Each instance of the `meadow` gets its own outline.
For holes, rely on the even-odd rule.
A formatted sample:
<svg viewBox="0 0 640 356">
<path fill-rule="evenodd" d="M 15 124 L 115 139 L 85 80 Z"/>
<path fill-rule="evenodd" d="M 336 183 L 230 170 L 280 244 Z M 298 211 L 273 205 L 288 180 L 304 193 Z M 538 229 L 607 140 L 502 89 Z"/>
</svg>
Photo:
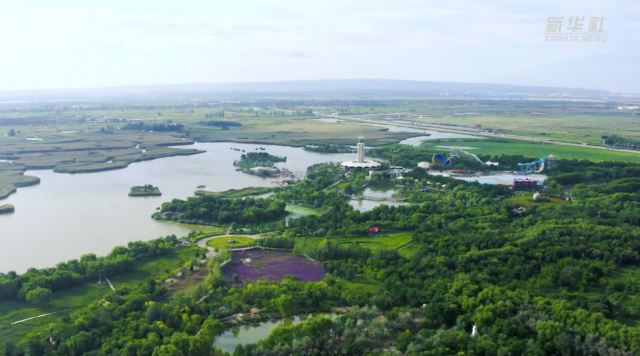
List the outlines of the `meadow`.
<svg viewBox="0 0 640 356">
<path fill-rule="evenodd" d="M 336 284 L 349 291 L 353 293 L 367 293 L 376 294 L 382 291 L 384 286 L 381 282 L 375 279 L 364 276 L 354 276 L 351 280 L 343 279 L 338 280 Z"/>
<path fill-rule="evenodd" d="M 207 246 L 220 249 L 225 248 L 232 248 L 237 247 L 248 246 L 256 244 L 256 239 L 246 236 L 236 235 L 231 236 L 223 236 L 209 240 L 206 243 Z M 228 242 L 233 239 L 236 242 Z"/>
<path fill-rule="evenodd" d="M 236 189 L 231 189 L 221 192 L 215 192 L 203 190 L 199 190 L 195 191 L 194 195 L 213 195 L 225 198 L 235 199 L 236 198 L 240 198 L 248 196 L 256 196 L 265 194 L 269 193 L 274 189 L 271 187 L 246 187 L 248 188 Z"/>
<path fill-rule="evenodd" d="M 607 161 L 619 161 L 636 163 L 640 162 L 640 153 L 635 153 L 620 151 L 609 149 L 601 149 L 588 147 L 547 144 L 504 139 L 473 140 L 469 139 L 452 139 L 448 140 L 440 140 L 432 142 L 428 142 L 424 147 L 432 147 L 437 150 L 448 151 L 445 149 L 436 147 L 440 145 L 473 147 L 473 149 L 467 149 L 470 153 L 496 156 L 505 155 L 523 155 L 526 157 L 538 158 L 550 155 L 554 155 L 559 159 L 574 159 L 581 160 L 585 159 L 596 162 Z"/>
<path fill-rule="evenodd" d="M 602 144 L 601 135 L 617 135 L 640 139 L 640 116 L 628 114 L 608 115 L 592 115 L 580 114 L 572 115 L 566 114 L 532 115 L 513 113 L 514 114 L 458 116 L 451 114 L 444 117 L 412 118 L 412 120 L 431 123 L 452 124 L 470 127 L 481 124 L 484 129 L 500 130 L 501 133 L 514 133 L 524 136 L 573 142 L 598 144 Z M 477 111 L 469 107 L 469 111 Z"/>
<path fill-rule="evenodd" d="M 410 133 L 382 131 L 375 126 L 357 125 L 348 125 L 317 121 L 284 119 L 280 121 L 270 121 L 242 122 L 243 126 L 238 128 L 234 127 L 228 130 L 224 130 L 210 126 L 194 125 L 187 128 L 190 136 L 198 141 L 226 141 L 242 143 L 257 143 L 274 144 L 299 147 L 306 145 L 316 145 L 325 143 L 336 144 L 356 144 L 358 136 L 365 135 L 368 146 L 377 146 L 397 142 L 418 135 L 414 133 Z"/>
<path fill-rule="evenodd" d="M 333 244 L 346 245 L 352 245 L 356 244 L 374 251 L 382 249 L 398 249 L 408 244 L 413 241 L 412 232 L 402 232 L 381 236 L 359 237 L 340 237 L 324 239 L 326 238 L 307 238 L 318 245 L 326 241 Z"/>
</svg>

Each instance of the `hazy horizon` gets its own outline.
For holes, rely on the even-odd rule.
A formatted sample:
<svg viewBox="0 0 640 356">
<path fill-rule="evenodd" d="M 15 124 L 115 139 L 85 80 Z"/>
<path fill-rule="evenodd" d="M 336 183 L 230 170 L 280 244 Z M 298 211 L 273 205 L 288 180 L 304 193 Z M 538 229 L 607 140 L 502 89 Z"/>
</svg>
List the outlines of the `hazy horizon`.
<svg viewBox="0 0 640 356">
<path fill-rule="evenodd" d="M 566 1 L 560 4 L 551 0 L 511 2 L 507 1 L 485 2 L 458 0 L 443 3 L 432 1 L 327 1 L 302 3 L 288 0 L 216 2 L 197 1 L 174 3 L 144 0 L 97 3 L 63 0 L 54 3 L 32 0 L 26 0 L 16 4 L 0 4 L 0 17 L 5 29 L 0 36 L 0 45 L 5 55 L 0 58 L 0 91 L 102 88 L 127 86 L 275 82 L 306 80 L 383 79 L 439 82 L 496 84 L 605 90 L 616 93 L 640 93 L 640 74 L 635 63 L 639 57 L 640 21 L 640 3 L 631 1 Z M 584 30 L 588 30 L 590 17 L 604 17 L 603 27 L 608 42 L 544 42 L 548 16 L 563 16 L 565 28 L 573 16 L 584 16 Z"/>
</svg>

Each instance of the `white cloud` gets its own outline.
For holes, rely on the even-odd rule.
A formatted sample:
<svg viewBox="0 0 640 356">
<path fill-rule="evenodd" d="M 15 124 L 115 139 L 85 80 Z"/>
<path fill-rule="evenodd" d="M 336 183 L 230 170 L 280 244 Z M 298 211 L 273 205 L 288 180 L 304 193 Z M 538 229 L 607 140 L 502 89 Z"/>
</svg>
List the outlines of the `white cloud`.
<svg viewBox="0 0 640 356">
<path fill-rule="evenodd" d="M 640 74 L 634 61 L 639 58 L 640 6 L 634 1 L 565 1 L 560 4 L 553 0 L 493 1 L 453 0 L 449 1 L 325 0 L 321 1 L 257 0 L 186 1 L 180 2 L 139 0 L 100 2 L 23 0 L 17 5 L 0 4 L 0 44 L 3 54 L 0 58 L 0 90 L 175 83 L 354 78 L 384 78 L 600 88 L 617 91 L 640 92 Z M 546 16 L 576 16 L 606 16 L 610 40 L 606 43 L 543 43 Z"/>
</svg>

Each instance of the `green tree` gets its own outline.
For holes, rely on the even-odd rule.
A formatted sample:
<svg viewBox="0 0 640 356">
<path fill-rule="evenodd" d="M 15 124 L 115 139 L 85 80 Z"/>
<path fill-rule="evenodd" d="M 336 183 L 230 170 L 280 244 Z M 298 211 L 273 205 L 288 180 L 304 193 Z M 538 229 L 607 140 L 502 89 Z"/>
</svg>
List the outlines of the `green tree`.
<svg viewBox="0 0 640 356">
<path fill-rule="evenodd" d="M 16 133 L 15 133 L 14 129 L 10 129 L 8 133 L 8 136 L 11 137 L 15 137 Z"/>
<path fill-rule="evenodd" d="M 277 298 L 276 301 L 276 305 L 281 312 L 285 317 L 289 317 L 293 315 L 294 304 L 294 300 L 291 296 L 287 294 L 283 294 Z"/>
<path fill-rule="evenodd" d="M 38 287 L 30 291 L 26 294 L 26 301 L 34 305 L 43 305 L 49 302 L 53 293 L 50 289 Z"/>
<path fill-rule="evenodd" d="M 160 347 L 155 349 L 152 355 L 153 356 L 184 356 L 184 355 L 179 349 L 174 346 L 170 344 L 168 345 L 164 345 Z"/>
</svg>

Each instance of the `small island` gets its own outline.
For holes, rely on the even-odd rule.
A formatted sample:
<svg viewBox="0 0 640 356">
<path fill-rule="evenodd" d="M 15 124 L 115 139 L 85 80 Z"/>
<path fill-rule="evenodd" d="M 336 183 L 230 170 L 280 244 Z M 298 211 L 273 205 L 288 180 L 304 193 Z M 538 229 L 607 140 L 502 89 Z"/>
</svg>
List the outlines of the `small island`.
<svg viewBox="0 0 640 356">
<path fill-rule="evenodd" d="M 242 168 L 268 167 L 272 166 L 275 162 L 286 162 L 287 158 L 285 157 L 275 156 L 270 154 L 266 152 L 249 152 L 241 155 L 241 159 L 234 162 L 234 166 Z"/>
<path fill-rule="evenodd" d="M 306 145 L 303 149 L 307 151 L 319 153 L 351 153 L 356 152 L 355 148 L 343 145 L 336 145 L 325 143 L 316 146 L 312 145 Z"/>
<path fill-rule="evenodd" d="M 136 186 L 132 187 L 128 195 L 131 196 L 160 196 L 162 195 L 158 187 L 155 187 L 149 184 L 147 184 L 143 186 Z"/>
<path fill-rule="evenodd" d="M 10 204 L 8 204 L 0 206 L 0 214 L 4 214 L 13 213 L 15 210 L 14 206 Z"/>
</svg>

